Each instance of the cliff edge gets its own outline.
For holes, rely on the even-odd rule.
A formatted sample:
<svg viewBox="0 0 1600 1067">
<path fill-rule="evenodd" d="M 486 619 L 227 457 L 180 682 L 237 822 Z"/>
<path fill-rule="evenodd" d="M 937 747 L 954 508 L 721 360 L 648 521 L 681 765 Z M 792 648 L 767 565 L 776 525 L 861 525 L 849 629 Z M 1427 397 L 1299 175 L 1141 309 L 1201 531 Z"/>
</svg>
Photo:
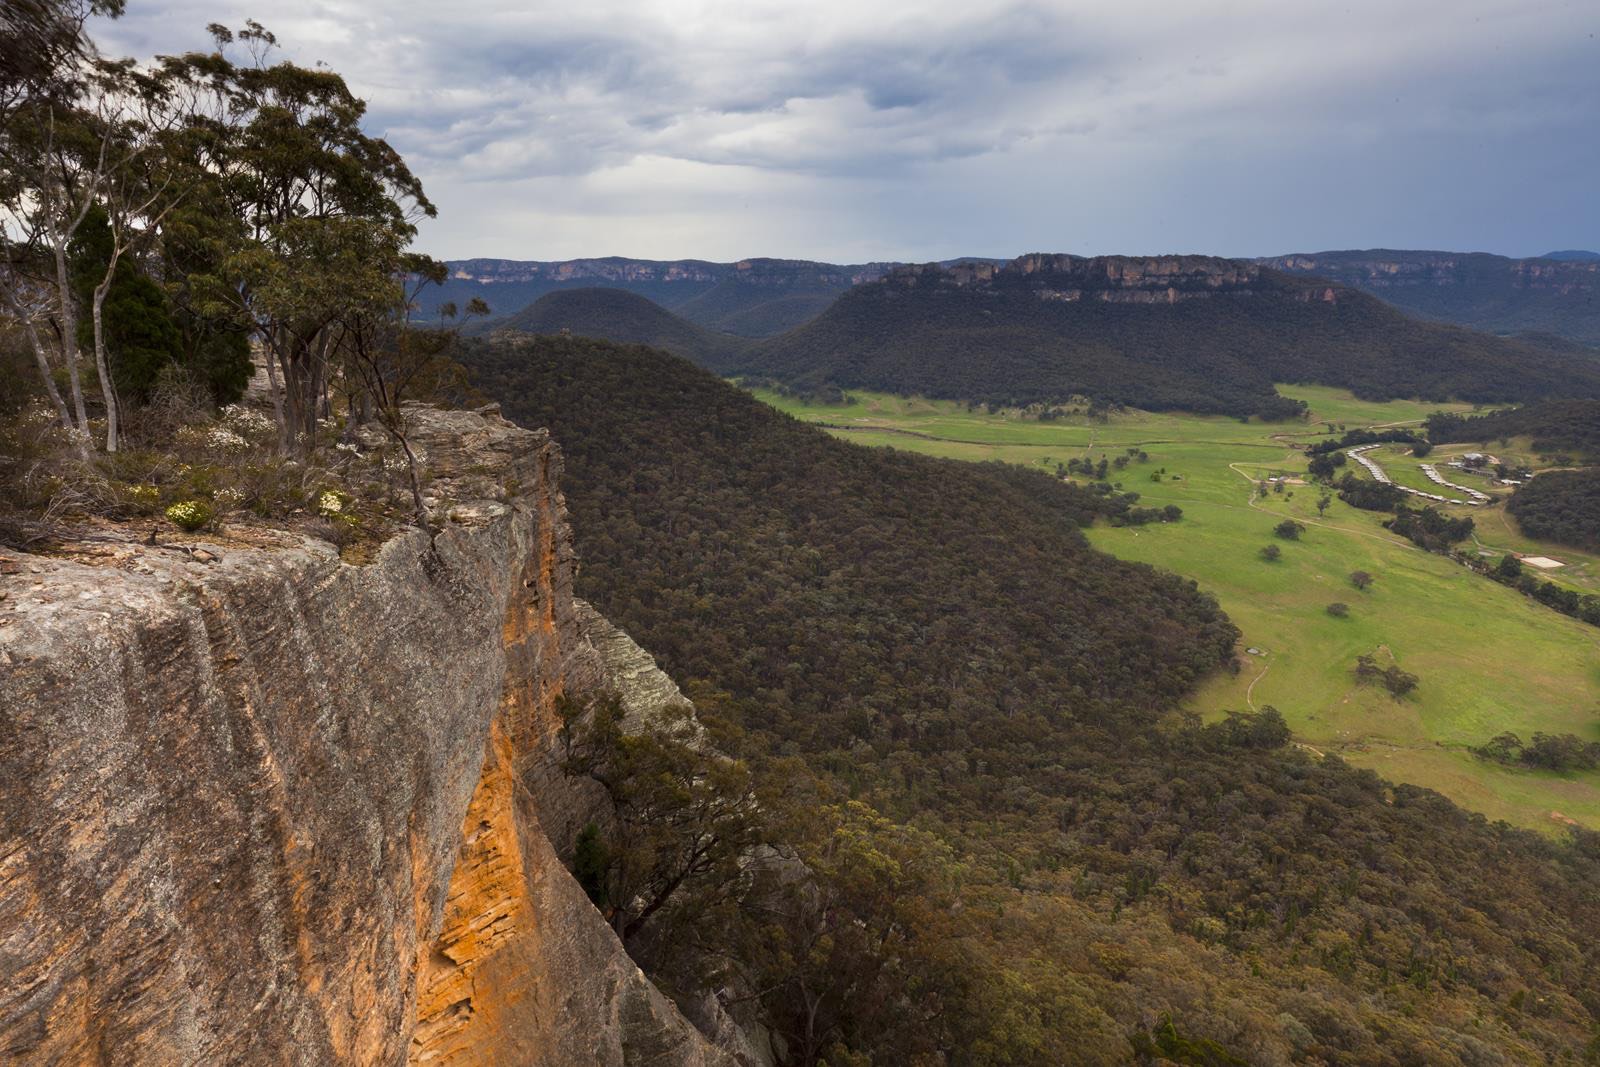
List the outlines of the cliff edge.
<svg viewBox="0 0 1600 1067">
<path fill-rule="evenodd" d="M 266 529 L 230 538 L 176 537 L 158 546 L 105 531 L 54 556 L 13 556 L 0 564 L 0 1059 L 21 1063 L 236 1064 L 719 1064 L 727 1062 L 642 975 L 557 858 L 601 798 L 559 771 L 557 696 L 642 683 L 618 674 L 617 633 L 572 598 L 573 555 L 559 483 L 560 452 L 544 432 L 519 429 L 488 408 L 478 412 L 413 411 L 413 438 L 428 454 L 440 533 L 408 532 L 387 542 L 368 566 L 343 564 L 330 544 Z M 677 696 L 663 676 L 644 688 Z"/>
</svg>

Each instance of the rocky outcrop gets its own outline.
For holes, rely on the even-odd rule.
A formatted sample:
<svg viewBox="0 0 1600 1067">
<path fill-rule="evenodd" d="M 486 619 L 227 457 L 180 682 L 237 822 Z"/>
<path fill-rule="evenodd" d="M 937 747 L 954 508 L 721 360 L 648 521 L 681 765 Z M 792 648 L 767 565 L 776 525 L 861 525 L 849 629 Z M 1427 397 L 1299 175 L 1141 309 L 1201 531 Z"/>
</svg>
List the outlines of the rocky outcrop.
<svg viewBox="0 0 1600 1067">
<path fill-rule="evenodd" d="M 591 816 L 599 799 L 558 772 L 556 697 L 612 684 L 614 632 L 572 600 L 573 561 L 552 442 L 484 413 L 414 413 L 415 438 L 429 454 L 441 531 L 394 537 L 367 567 L 344 564 L 330 545 L 265 529 L 151 546 L 112 531 L 55 557 L 14 557 L 0 581 L 0 1061 L 21 1063 L 238 1064 L 708 1064 L 726 1062 L 639 973 L 557 858 L 563 837 Z"/>
</svg>

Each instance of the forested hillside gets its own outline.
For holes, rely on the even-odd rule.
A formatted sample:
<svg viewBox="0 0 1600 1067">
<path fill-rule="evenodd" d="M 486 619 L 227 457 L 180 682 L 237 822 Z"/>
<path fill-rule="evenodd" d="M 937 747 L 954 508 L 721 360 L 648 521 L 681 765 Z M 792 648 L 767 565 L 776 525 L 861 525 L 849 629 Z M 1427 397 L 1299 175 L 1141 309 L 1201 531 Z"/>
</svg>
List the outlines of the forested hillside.
<svg viewBox="0 0 1600 1067">
<path fill-rule="evenodd" d="M 1433 414 L 1427 421 L 1428 438 L 1435 443 L 1468 442 L 1488 443 L 1504 438 L 1529 436 L 1535 450 L 1547 455 L 1565 454 L 1600 461 L 1600 400 L 1559 400 L 1533 404 L 1477 416 L 1465 416 L 1448 413 Z"/>
<path fill-rule="evenodd" d="M 884 811 L 921 844 L 880 866 L 902 936 L 896 960 L 871 966 L 874 993 L 827 1000 L 829 1024 L 850 1052 L 889 1064 L 937 1054 L 972 1064 L 1176 1062 L 1374 1064 L 1529 1062 L 1582 1056 L 1600 1018 L 1600 840 L 1579 830 L 1565 845 L 1483 822 L 1427 791 L 1393 784 L 1290 746 L 1280 717 L 1269 711 L 1204 728 L 1170 712 L 1207 671 L 1226 669 L 1235 630 L 1194 584 L 1091 551 L 1077 528 L 1100 509 L 1094 495 L 1019 468 L 969 465 L 849 445 L 779 414 L 679 359 L 640 348 L 549 337 L 476 343 L 466 358 L 477 382 L 521 422 L 550 427 L 566 453 L 566 490 L 583 564 L 579 590 L 653 651 L 711 717 L 743 723 L 745 754 L 769 775 L 773 756 L 797 756 L 830 787 Z"/>
<path fill-rule="evenodd" d="M 1026 256 L 1001 269 L 912 267 L 851 291 L 809 325 L 759 346 L 737 363 L 713 368 L 746 370 L 793 382 L 828 381 L 835 385 L 1013 404 L 1061 400 L 1076 394 L 1102 402 L 1152 409 L 1282 417 L 1299 409 L 1273 391 L 1273 382 L 1317 383 L 1348 388 L 1364 399 L 1528 400 L 1555 395 L 1600 396 L 1600 364 L 1583 353 L 1509 340 L 1407 317 L 1367 294 L 1234 261 L 1200 257 L 1115 257 Z"/>
<path fill-rule="evenodd" d="M 1527 536 L 1591 550 L 1600 550 L 1600 467 L 1581 470 L 1551 471 L 1539 475 L 1526 485 L 1521 486 L 1507 503 L 1507 509 Z"/>
</svg>

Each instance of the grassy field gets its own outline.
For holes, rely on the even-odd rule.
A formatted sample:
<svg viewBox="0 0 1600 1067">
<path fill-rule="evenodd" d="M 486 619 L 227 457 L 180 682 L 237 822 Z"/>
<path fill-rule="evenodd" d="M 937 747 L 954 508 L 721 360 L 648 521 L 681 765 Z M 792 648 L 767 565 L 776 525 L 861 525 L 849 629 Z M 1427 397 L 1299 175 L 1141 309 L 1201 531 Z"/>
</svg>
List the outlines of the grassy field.
<svg viewBox="0 0 1600 1067">
<path fill-rule="evenodd" d="M 1600 629 L 1578 623 L 1387 532 L 1379 516 L 1333 501 L 1319 518 L 1317 485 L 1291 485 L 1260 495 L 1255 483 L 1276 473 L 1303 474 L 1305 462 L 1289 443 L 1326 436 L 1325 421 L 1352 427 L 1417 423 L 1437 407 L 1410 402 L 1368 403 L 1331 388 L 1287 386 L 1279 391 L 1307 401 L 1313 414 L 1307 423 L 1245 424 L 1230 418 L 1132 412 L 1097 421 L 1078 414 L 1052 422 L 967 409 L 966 405 L 860 393 L 846 406 L 809 406 L 763 391 L 756 395 L 799 418 L 824 424 L 843 439 L 969 460 L 997 459 L 1053 469 L 1071 457 L 1114 458 L 1133 448 L 1150 456 L 1109 475 L 1150 505 L 1178 504 L 1185 514 L 1178 524 L 1090 530 L 1094 545 L 1120 557 L 1153 563 L 1194 579 L 1215 595 L 1243 632 L 1239 675 L 1218 674 L 1194 696 L 1191 706 L 1206 715 L 1271 704 L 1284 713 L 1300 743 L 1401 780 L 1436 788 L 1470 809 L 1516 824 L 1554 830 L 1569 820 L 1600 828 L 1600 772 L 1567 775 L 1506 769 L 1477 759 L 1466 750 L 1502 731 L 1568 733 L 1600 740 Z M 1482 550 L 1541 552 L 1570 563 L 1547 576 L 1592 592 L 1599 588 L 1600 560 L 1522 538 L 1499 506 L 1451 510 L 1474 515 Z M 1422 679 L 1416 691 L 1400 700 L 1354 681 L 1352 664 L 1364 652 L 1398 664 Z M 1404 446 L 1381 448 L 1376 457 L 1400 483 L 1429 486 Z M 1299 541 L 1276 540 L 1271 527 L 1288 516 L 1308 527 Z M 1369 571 L 1377 580 L 1363 593 L 1347 580 L 1353 570 Z M 1470 446 L 1446 446 L 1426 459 L 1442 463 Z M 1277 562 L 1263 561 L 1259 549 L 1272 542 L 1283 550 Z M 1334 601 L 1349 605 L 1348 617 L 1336 618 L 1325 610 Z"/>
</svg>

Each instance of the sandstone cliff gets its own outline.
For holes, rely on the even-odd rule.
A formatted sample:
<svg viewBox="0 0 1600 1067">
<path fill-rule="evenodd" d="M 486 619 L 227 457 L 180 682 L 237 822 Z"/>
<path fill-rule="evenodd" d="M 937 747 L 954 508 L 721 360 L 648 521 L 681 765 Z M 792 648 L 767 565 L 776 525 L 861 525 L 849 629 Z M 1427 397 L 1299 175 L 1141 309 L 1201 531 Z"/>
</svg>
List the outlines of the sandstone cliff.
<svg viewBox="0 0 1600 1067">
<path fill-rule="evenodd" d="M 559 486 L 560 454 L 544 433 L 521 430 L 488 412 L 418 413 L 416 438 L 429 455 L 442 532 L 395 537 L 369 566 L 348 566 L 324 543 L 268 531 L 150 546 L 110 535 L 55 557 L 16 557 L 0 579 L 0 1061 L 48 1064 L 707 1064 L 727 1062 L 639 972 L 557 858 L 599 801 L 557 769 L 555 697 L 618 684 L 646 714 L 651 700 L 682 699 L 642 652 L 571 597 L 573 559 Z"/>
<path fill-rule="evenodd" d="M 1261 268 L 1253 263 L 1207 256 L 1114 256 L 1080 257 L 1075 255 L 1032 253 L 1002 264 L 983 261 L 961 262 L 952 265 L 930 264 L 897 268 L 887 276 L 890 283 L 911 286 L 932 284 L 951 288 L 1026 288 L 1045 301 L 1155 304 L 1205 298 L 1220 292 L 1247 295 L 1262 284 Z"/>
</svg>

